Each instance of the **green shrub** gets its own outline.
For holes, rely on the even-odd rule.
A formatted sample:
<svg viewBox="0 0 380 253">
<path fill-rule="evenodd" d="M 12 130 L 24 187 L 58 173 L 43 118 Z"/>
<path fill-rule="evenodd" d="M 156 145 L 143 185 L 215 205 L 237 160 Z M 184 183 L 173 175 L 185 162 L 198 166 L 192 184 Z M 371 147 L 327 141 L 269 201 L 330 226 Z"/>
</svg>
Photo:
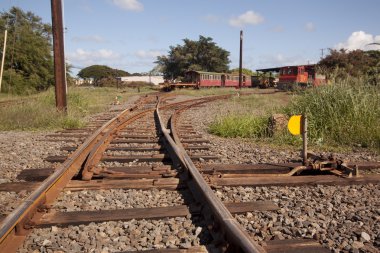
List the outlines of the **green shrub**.
<svg viewBox="0 0 380 253">
<path fill-rule="evenodd" d="M 284 111 L 288 114 L 306 114 L 308 117 L 308 125 L 310 141 L 313 143 L 319 143 L 345 145 L 358 145 L 366 147 L 371 147 L 380 148 L 380 87 L 366 84 L 365 79 L 358 79 L 348 78 L 338 83 L 321 87 L 311 89 L 296 97 Z"/>
<path fill-rule="evenodd" d="M 234 115 L 230 115 L 218 119 L 210 125 L 209 132 L 222 137 L 231 137 L 254 138 L 262 138 L 268 136 L 268 117 L 257 117 L 249 115 L 239 115 L 235 116 Z"/>
<path fill-rule="evenodd" d="M 299 91 L 293 95 L 291 102 L 287 106 L 280 102 L 285 98 L 275 94 L 264 97 L 250 96 L 238 99 L 235 98 L 231 100 L 233 106 L 229 110 L 223 105 L 223 116 L 219 116 L 210 126 L 209 131 L 219 136 L 226 137 L 260 138 L 275 144 L 286 144 L 300 146 L 302 142 L 301 136 L 293 136 L 285 129 L 271 137 L 268 133 L 268 119 L 273 112 L 282 112 L 288 115 L 306 114 L 308 118 L 308 137 L 310 145 L 316 145 L 340 147 L 349 147 L 358 146 L 374 148 L 380 151 L 380 86 L 368 85 L 368 78 L 364 77 L 360 79 L 348 78 L 337 83 Z M 282 107 L 275 107 L 278 102 Z"/>
</svg>

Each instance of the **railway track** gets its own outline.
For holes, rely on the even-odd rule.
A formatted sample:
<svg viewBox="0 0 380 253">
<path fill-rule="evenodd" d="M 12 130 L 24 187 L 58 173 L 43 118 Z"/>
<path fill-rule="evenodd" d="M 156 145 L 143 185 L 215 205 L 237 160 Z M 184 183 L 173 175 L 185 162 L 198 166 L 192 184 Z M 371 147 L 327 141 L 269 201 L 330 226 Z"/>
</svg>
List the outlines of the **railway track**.
<svg viewBox="0 0 380 253">
<path fill-rule="evenodd" d="M 129 241 L 122 242 L 133 247 L 114 247 L 111 251 L 126 251 L 139 249 L 135 242 L 146 242 L 147 248 L 156 248 L 156 252 L 202 252 L 208 251 L 251 252 L 288 252 L 326 252 L 326 249 L 314 240 L 273 240 L 259 245 L 232 215 L 258 211 L 275 211 L 280 208 L 272 201 L 222 202 L 215 194 L 215 190 L 223 186 L 252 185 L 299 185 L 311 183 L 350 184 L 377 183 L 380 179 L 375 176 L 347 179 L 334 176 L 317 180 L 316 176 L 290 177 L 280 177 L 280 173 L 286 174 L 299 165 L 295 164 L 269 165 L 248 165 L 208 164 L 204 162 L 212 159 L 216 162 L 218 157 L 209 153 L 207 141 L 192 128 L 191 119 L 180 120 L 182 112 L 211 101 L 229 97 L 223 96 L 183 101 L 176 101 L 175 97 L 163 96 L 156 94 L 142 99 L 134 106 L 123 111 L 116 117 L 100 118 L 86 130 L 79 129 L 49 137 L 54 141 L 64 140 L 70 144 L 70 139 L 76 138 L 85 141 L 79 146 L 71 145 L 63 148 L 70 156 L 48 157 L 48 161 L 59 164 L 55 170 L 47 169 L 26 173 L 22 176 L 27 180 L 36 179 L 45 181 L 20 184 L 0 185 L 0 189 L 17 191 L 17 188 L 34 190 L 25 201 L 2 221 L 0 230 L 1 240 L 0 252 L 15 251 L 34 228 L 42 233 L 55 232 L 71 225 L 80 226 L 103 223 L 113 223 L 98 231 L 101 237 L 108 232 L 110 227 L 133 228 L 128 233 Z M 165 226 L 165 222 L 169 224 L 171 235 L 166 234 L 160 237 L 157 233 L 152 236 L 153 244 L 145 231 L 139 220 L 158 220 L 157 226 Z M 126 194 L 131 197 L 140 194 L 145 195 L 140 202 L 124 204 Z M 78 247 L 77 251 L 88 251 L 97 245 L 98 236 L 93 236 L 97 238 L 89 243 L 90 249 Z M 362 164 L 362 168 L 371 168 L 378 165 Z M 104 192 L 112 201 L 102 201 Z M 90 203 L 94 197 L 97 201 L 95 207 Z M 155 201 L 143 201 L 154 199 L 156 194 L 160 196 Z M 94 134 L 88 135 L 89 130 L 95 130 Z M 111 240 L 109 245 L 118 244 Z M 68 199 L 65 194 L 71 195 Z"/>
</svg>

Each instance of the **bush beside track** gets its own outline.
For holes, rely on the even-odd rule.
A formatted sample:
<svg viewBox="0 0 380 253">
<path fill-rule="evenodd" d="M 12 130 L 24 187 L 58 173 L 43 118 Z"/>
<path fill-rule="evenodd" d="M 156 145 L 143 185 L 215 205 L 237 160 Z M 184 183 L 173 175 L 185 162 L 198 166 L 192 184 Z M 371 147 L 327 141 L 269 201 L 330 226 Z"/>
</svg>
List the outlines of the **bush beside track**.
<svg viewBox="0 0 380 253">
<path fill-rule="evenodd" d="M 326 145 L 338 147 L 343 146 L 358 147 L 368 147 L 380 150 L 380 86 L 368 85 L 364 79 L 357 79 L 349 78 L 336 83 L 326 86 L 310 89 L 296 93 L 288 105 L 278 108 L 276 112 L 281 112 L 288 115 L 301 114 L 305 113 L 308 117 L 309 140 L 310 144 L 324 146 Z M 274 109 L 266 110 L 260 115 L 252 115 L 252 110 L 256 110 L 257 106 L 252 105 L 251 110 L 245 110 L 245 112 L 231 112 L 226 115 L 218 117 L 210 126 L 209 132 L 224 137 L 236 137 L 251 138 L 263 140 L 277 144 L 282 144 L 299 145 L 301 141 L 300 137 L 294 137 L 285 131 L 279 133 L 272 137 L 268 128 L 268 124 L 270 115 Z M 267 99 L 272 100 L 269 94 Z"/>
</svg>

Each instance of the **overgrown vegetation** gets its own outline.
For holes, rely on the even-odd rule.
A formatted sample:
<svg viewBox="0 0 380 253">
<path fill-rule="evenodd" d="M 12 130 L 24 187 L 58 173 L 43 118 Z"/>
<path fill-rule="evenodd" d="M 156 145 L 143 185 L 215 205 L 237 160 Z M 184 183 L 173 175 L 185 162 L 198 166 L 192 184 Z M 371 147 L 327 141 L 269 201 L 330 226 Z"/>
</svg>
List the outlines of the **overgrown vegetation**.
<svg viewBox="0 0 380 253">
<path fill-rule="evenodd" d="M 221 115 L 210 125 L 210 132 L 225 137 L 237 137 L 261 139 L 272 143 L 279 144 L 300 145 L 301 141 L 300 137 L 293 137 L 285 130 L 272 136 L 268 130 L 268 119 L 273 112 L 281 112 L 288 115 L 301 114 L 305 114 L 308 116 L 309 142 L 312 145 L 331 145 L 336 147 L 343 146 L 352 147 L 356 146 L 367 147 L 380 150 L 380 87 L 368 84 L 368 78 L 346 78 L 338 83 L 316 88 L 310 89 L 294 95 L 293 98 L 289 104 L 280 108 L 271 107 L 269 108 L 263 107 L 262 113 L 254 113 L 259 104 L 253 102 L 250 104 L 244 100 L 238 103 L 246 105 L 243 110 L 239 110 L 239 107 Z M 276 103 L 271 96 L 266 98 L 273 103 Z"/>
<path fill-rule="evenodd" d="M 132 95 L 138 92 L 134 89 L 130 89 L 119 90 L 112 88 L 69 88 L 68 95 L 68 114 L 66 115 L 57 111 L 55 105 L 55 98 L 53 89 L 40 93 L 32 99 L 22 100 L 22 103 L 5 106 L 0 107 L 0 131 L 11 130 L 48 130 L 66 128 L 75 128 L 84 126 L 88 117 L 92 114 L 104 111 L 108 107 L 115 102 L 116 96 L 120 102 L 124 102 Z M 18 97 L 15 98 L 17 103 Z"/>
<path fill-rule="evenodd" d="M 210 126 L 210 132 L 219 136 L 224 137 L 231 137 L 254 138 L 263 138 L 268 136 L 268 128 L 269 118 L 264 116 L 240 115 L 233 115 L 229 114 L 215 122 Z"/>
<path fill-rule="evenodd" d="M 330 81 L 338 82 L 341 80 L 352 77 L 357 78 L 361 78 L 365 77 L 368 81 L 368 84 L 376 85 L 380 85 L 380 51 L 370 50 L 371 51 L 354 50 L 350 51 L 343 49 L 338 50 L 330 50 L 330 53 L 318 63 L 318 68 L 324 73 L 325 73 Z"/>
<path fill-rule="evenodd" d="M 380 87 L 367 84 L 365 79 L 348 78 L 335 84 L 309 90 L 295 98 L 285 110 L 289 114 L 307 114 L 309 121 L 309 135 L 312 143 L 321 143 L 337 145 L 351 145 L 376 148 L 380 150 Z"/>
<path fill-rule="evenodd" d="M 46 90 L 49 86 L 53 85 L 53 60 L 51 52 L 52 48 L 51 41 L 51 25 L 43 23 L 41 18 L 30 12 L 25 12 L 16 7 L 12 7 L 9 11 L 0 13 L 0 41 L 4 42 L 4 31 L 8 29 L 8 36 L 7 51 L 5 55 L 5 63 L 1 91 L 16 94 L 31 94 L 39 91 Z"/>
<path fill-rule="evenodd" d="M 209 131 L 214 134 L 225 137 L 260 138 L 266 138 L 270 135 L 268 127 L 269 121 L 269 115 L 279 110 L 288 103 L 289 96 L 285 93 L 280 92 L 269 95 L 261 94 L 256 94 L 247 96 L 235 97 L 228 102 L 220 101 L 220 113 L 216 116 L 216 120 L 210 125 Z"/>
</svg>

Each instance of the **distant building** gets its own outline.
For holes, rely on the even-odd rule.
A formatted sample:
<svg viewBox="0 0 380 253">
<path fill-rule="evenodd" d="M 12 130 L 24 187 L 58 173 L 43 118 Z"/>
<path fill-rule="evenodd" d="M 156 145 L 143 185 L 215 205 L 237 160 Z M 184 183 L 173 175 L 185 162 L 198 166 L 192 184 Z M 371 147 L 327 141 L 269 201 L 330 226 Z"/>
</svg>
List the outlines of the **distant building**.
<svg viewBox="0 0 380 253">
<path fill-rule="evenodd" d="M 84 79 L 80 78 L 74 78 L 75 85 L 79 86 L 82 85 L 89 84 L 93 84 L 94 79 L 92 78 L 88 78 Z"/>
<path fill-rule="evenodd" d="M 164 82 L 164 80 L 163 76 L 126 76 L 117 78 L 123 82 L 129 83 L 132 82 L 144 82 L 151 83 L 155 85 L 159 85 L 159 84 Z"/>
</svg>

